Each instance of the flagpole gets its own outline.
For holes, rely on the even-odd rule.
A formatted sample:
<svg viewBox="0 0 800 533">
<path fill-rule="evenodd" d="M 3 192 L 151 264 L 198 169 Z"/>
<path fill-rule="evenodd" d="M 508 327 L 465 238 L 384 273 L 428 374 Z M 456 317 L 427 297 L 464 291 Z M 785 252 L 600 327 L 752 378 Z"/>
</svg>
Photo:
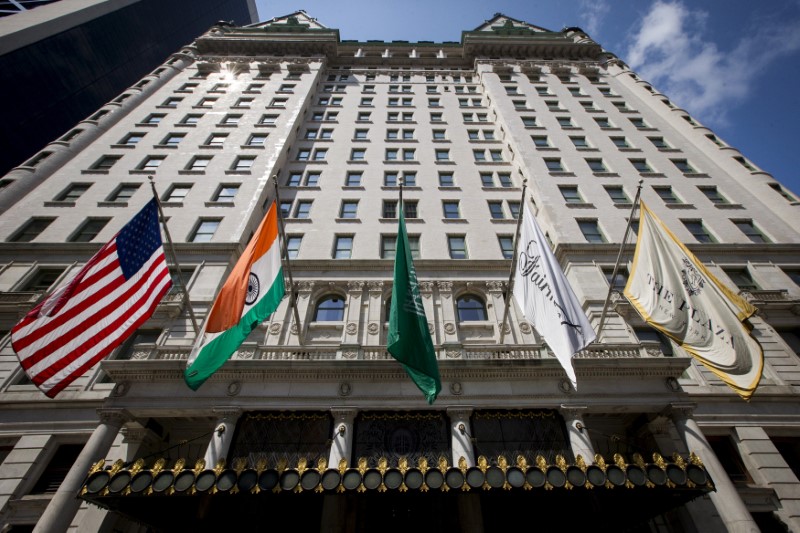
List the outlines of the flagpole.
<svg viewBox="0 0 800 533">
<path fill-rule="evenodd" d="M 499 344 L 503 344 L 505 336 L 505 326 L 508 314 L 512 294 L 514 275 L 517 259 L 517 248 L 521 224 L 525 208 L 525 196 L 527 184 L 527 179 L 523 179 L 523 185 L 519 213 L 515 233 L 514 242 L 514 246 L 512 254 L 512 262 L 509 275 L 509 280 L 507 284 L 507 289 L 505 297 L 505 303 L 503 317 L 500 327 L 500 339 Z"/>
<path fill-rule="evenodd" d="M 304 345 L 304 337 L 297 307 L 297 300 L 290 263 L 288 255 L 288 249 L 284 223 L 279 193 L 279 187 L 277 179 L 277 175 L 273 175 L 272 178 L 275 188 L 275 197 L 276 207 L 282 244 L 281 246 L 282 258 L 285 264 L 290 287 L 290 300 L 289 304 L 293 311 L 294 320 L 297 327 L 298 341 L 300 345 Z"/>
<path fill-rule="evenodd" d="M 643 179 L 640 179 L 638 184 L 637 191 L 633 204 L 622 242 L 621 242 L 618 254 L 609 285 L 609 287 L 601 315 L 600 322 L 596 334 L 598 340 L 604 325 L 607 310 L 614 287 L 621 259 L 629 234 L 639 202 L 642 189 Z"/>
<path fill-rule="evenodd" d="M 199 332 L 199 330 L 197 322 L 188 292 L 183 284 L 182 275 L 182 271 L 179 263 L 177 257 L 160 200 L 155 186 L 153 176 L 148 177 L 154 197 L 156 201 L 160 218 L 168 244 L 170 252 L 171 258 L 174 264 L 178 274 L 177 279 L 177 283 L 183 295 L 184 302 L 188 310 L 195 335 Z"/>
</svg>

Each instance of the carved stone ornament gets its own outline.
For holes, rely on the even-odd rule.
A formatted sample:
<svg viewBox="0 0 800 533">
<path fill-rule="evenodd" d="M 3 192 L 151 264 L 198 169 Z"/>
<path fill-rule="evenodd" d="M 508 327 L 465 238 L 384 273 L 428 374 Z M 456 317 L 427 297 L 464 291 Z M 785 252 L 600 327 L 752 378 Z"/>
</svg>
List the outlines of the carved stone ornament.
<svg viewBox="0 0 800 533">
<path fill-rule="evenodd" d="M 503 324 L 503 330 L 504 334 L 510 334 L 511 332 L 511 328 L 509 324 L 508 323 L 504 323 L 506 324 Z"/>
<path fill-rule="evenodd" d="M 666 378 L 665 383 L 667 389 L 673 392 L 676 392 L 680 390 L 680 385 L 678 381 L 675 377 L 669 376 L 671 377 Z"/>
<path fill-rule="evenodd" d="M 526 322 L 521 322 L 519 326 L 521 332 L 525 334 L 530 334 L 532 331 L 530 324 Z"/>
<path fill-rule="evenodd" d="M 315 286 L 315 282 L 313 281 L 299 281 L 301 282 L 297 282 L 298 291 L 303 292 L 311 292 Z"/>
<path fill-rule="evenodd" d="M 434 283 L 430 281 L 420 281 L 422 282 L 418 282 L 418 286 L 421 293 L 429 293 L 433 291 Z"/>
<path fill-rule="evenodd" d="M 270 325 L 269 330 L 270 334 L 276 335 L 280 333 L 282 327 L 282 323 L 275 322 Z"/>
<path fill-rule="evenodd" d="M 367 283 L 368 291 L 371 292 L 382 292 L 384 287 L 384 281 L 370 281 L 368 282 Z"/>
<path fill-rule="evenodd" d="M 292 324 L 290 330 L 291 334 L 296 335 L 298 334 L 298 329 L 297 324 Z"/>
<path fill-rule="evenodd" d="M 346 359 L 353 359 L 357 358 L 358 352 L 354 350 L 347 350 L 342 352 L 342 357 Z"/>
<path fill-rule="evenodd" d="M 357 296 L 363 289 L 365 285 L 365 281 L 349 281 L 347 287 L 348 285 L 348 291 L 354 293 L 353 296 Z"/>
<path fill-rule="evenodd" d="M 455 326 L 453 323 L 449 322 L 444 325 L 444 332 L 450 335 L 455 334 L 456 330 Z"/>
<path fill-rule="evenodd" d="M 379 333 L 380 329 L 378 323 L 373 322 L 368 325 L 367 329 L 369 334 L 372 335 L 376 335 Z"/>
<path fill-rule="evenodd" d="M 488 281 L 486 284 L 489 291 L 492 292 L 502 292 L 504 288 L 505 283 L 501 281 Z"/>
<path fill-rule="evenodd" d="M 111 394 L 114 397 L 121 397 L 126 395 L 130 387 L 130 382 L 124 381 L 123 382 L 117 383 L 114 387 Z"/>
<path fill-rule="evenodd" d="M 251 348 L 247 348 L 239 349 L 236 354 L 236 359 L 243 359 L 250 360 L 254 358 L 255 352 L 255 347 Z"/>
<path fill-rule="evenodd" d="M 227 391 L 226 392 L 228 396 L 236 396 L 240 393 L 242 385 L 240 381 L 234 381 L 229 383 L 227 387 Z"/>
<path fill-rule="evenodd" d="M 575 391 L 574 390 L 572 386 L 572 385 L 568 379 L 561 379 L 559 382 L 558 386 L 560 391 L 565 394 L 569 394 Z"/>
<path fill-rule="evenodd" d="M 346 329 L 346 333 L 350 335 L 353 335 L 357 333 L 358 329 L 357 323 L 351 322 L 347 324 Z"/>
<path fill-rule="evenodd" d="M 453 283 L 449 281 L 439 281 L 438 280 L 437 285 L 441 292 L 442 291 L 452 291 Z"/>
<path fill-rule="evenodd" d="M 452 382 L 449 387 L 450 393 L 457 396 L 462 394 L 463 392 L 462 384 L 459 382 Z"/>
<path fill-rule="evenodd" d="M 347 382 L 341 382 L 338 389 L 338 394 L 343 397 L 349 396 L 351 394 L 352 390 L 352 389 L 351 385 Z"/>
<path fill-rule="evenodd" d="M 131 356 L 131 359 L 138 360 L 144 360 L 149 358 L 150 353 L 150 349 L 137 349 L 139 350 L 134 350 Z"/>
<path fill-rule="evenodd" d="M 462 353 L 461 350 L 453 349 L 449 349 L 451 350 L 446 350 L 446 354 L 445 352 L 446 357 L 450 359 L 454 359 L 461 358 Z"/>
<path fill-rule="evenodd" d="M 433 334 L 434 332 L 434 328 L 433 323 L 429 322 L 428 323 L 428 330 L 430 334 Z"/>
</svg>

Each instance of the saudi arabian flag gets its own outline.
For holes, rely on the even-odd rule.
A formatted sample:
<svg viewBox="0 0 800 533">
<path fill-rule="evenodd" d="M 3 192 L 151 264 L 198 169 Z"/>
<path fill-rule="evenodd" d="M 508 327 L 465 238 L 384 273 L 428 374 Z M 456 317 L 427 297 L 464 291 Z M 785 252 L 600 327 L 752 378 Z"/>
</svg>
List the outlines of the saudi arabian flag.
<svg viewBox="0 0 800 533">
<path fill-rule="evenodd" d="M 191 353 L 184 376 L 186 384 L 195 391 L 230 358 L 252 331 L 275 311 L 284 295 L 284 283 L 278 234 L 277 208 L 274 202 L 217 296 L 201 334 Z"/>
<path fill-rule="evenodd" d="M 401 363 L 408 374 L 425 396 L 428 403 L 433 403 L 441 389 L 441 384 L 436 357 L 417 281 L 405 226 L 402 203 L 399 207 L 399 223 L 394 270 L 394 277 L 387 344 L 387 350 Z"/>
</svg>

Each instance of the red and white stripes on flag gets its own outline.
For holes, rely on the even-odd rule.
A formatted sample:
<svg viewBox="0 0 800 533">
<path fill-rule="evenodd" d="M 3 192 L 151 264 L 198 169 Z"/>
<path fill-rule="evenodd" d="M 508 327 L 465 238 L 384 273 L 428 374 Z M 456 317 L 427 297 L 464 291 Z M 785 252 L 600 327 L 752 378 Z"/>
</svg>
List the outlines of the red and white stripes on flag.
<svg viewBox="0 0 800 533">
<path fill-rule="evenodd" d="M 33 383 L 51 398 L 109 354 L 149 318 L 172 284 L 161 241 L 156 203 L 154 198 L 108 243 L 85 265 L 71 281 L 50 295 L 25 316 L 12 330 L 12 345 L 23 368 Z"/>
</svg>

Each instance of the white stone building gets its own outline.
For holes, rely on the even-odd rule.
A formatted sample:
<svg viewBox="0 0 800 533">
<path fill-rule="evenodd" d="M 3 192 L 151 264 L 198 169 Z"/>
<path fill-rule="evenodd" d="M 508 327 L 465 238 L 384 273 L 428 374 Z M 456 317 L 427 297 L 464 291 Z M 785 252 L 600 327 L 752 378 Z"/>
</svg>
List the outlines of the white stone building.
<svg viewBox="0 0 800 533">
<path fill-rule="evenodd" d="M 0 520 L 9 531 L 63 531 L 146 531 L 261 524 L 307 531 L 427 530 L 488 532 L 509 529 L 521 519 L 563 519 L 565 526 L 638 531 L 771 531 L 800 530 L 800 417 L 796 406 L 800 381 L 800 208 L 796 197 L 575 27 L 553 32 L 499 14 L 454 42 L 349 42 L 303 12 L 247 27 L 216 26 L 75 128 L 75 136 L 57 141 L 0 180 L 0 326 L 5 334 L 45 292 L 63 282 L 149 200 L 151 177 L 161 198 L 193 308 L 201 322 L 214 296 L 274 197 L 277 177 L 300 319 L 295 325 L 288 300 L 197 393 L 185 387 L 182 371 L 196 335 L 181 292 L 173 289 L 146 325 L 109 358 L 50 401 L 26 380 L 6 334 L 0 346 Z M 766 356 L 763 379 L 753 399 L 746 403 L 681 350 L 650 330 L 616 292 L 598 342 L 575 356 L 579 390 L 573 389 L 555 358 L 513 304 L 504 344 L 499 344 L 517 213 L 522 203 L 536 215 L 594 328 L 598 328 L 610 277 L 640 180 L 644 202 L 723 280 L 740 288 L 761 311 L 751 322 Z M 385 349 L 400 179 L 415 262 L 443 381 L 443 391 L 431 407 Z M 631 261 L 633 244 L 627 245 L 623 265 Z"/>
</svg>

